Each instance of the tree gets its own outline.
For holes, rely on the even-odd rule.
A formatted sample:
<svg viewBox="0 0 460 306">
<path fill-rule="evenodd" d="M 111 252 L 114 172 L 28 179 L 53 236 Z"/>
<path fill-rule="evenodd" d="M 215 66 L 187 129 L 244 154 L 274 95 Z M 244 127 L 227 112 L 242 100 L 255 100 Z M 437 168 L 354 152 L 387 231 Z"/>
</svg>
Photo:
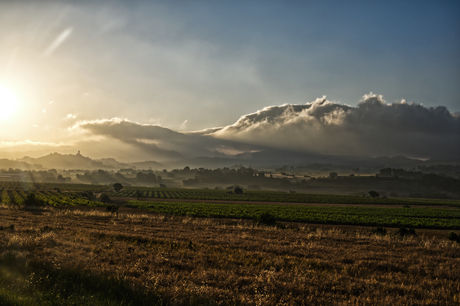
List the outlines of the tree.
<svg viewBox="0 0 460 306">
<path fill-rule="evenodd" d="M 117 193 L 119 191 L 122 189 L 123 189 L 123 185 L 120 183 L 115 183 L 114 185 L 113 183 L 113 187 Z"/>
<path fill-rule="evenodd" d="M 143 196 L 141 191 L 137 190 L 136 193 L 136 197 L 138 200 L 142 200 Z"/>
<path fill-rule="evenodd" d="M 368 192 L 368 193 L 371 198 L 377 198 L 379 197 L 379 193 L 373 190 L 371 191 Z"/>
<path fill-rule="evenodd" d="M 100 200 L 102 203 L 106 203 L 106 204 L 111 202 L 111 201 L 110 197 L 106 194 L 105 193 L 100 196 Z"/>
<path fill-rule="evenodd" d="M 239 187 L 235 187 L 237 188 L 234 188 L 234 193 L 237 194 L 243 194 L 243 189 Z"/>
</svg>

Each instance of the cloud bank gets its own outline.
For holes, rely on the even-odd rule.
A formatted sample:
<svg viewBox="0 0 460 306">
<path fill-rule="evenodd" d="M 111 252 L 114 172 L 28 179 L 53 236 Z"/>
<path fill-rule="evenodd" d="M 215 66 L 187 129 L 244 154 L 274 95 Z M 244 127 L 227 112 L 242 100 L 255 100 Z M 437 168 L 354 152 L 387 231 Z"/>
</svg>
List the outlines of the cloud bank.
<svg viewBox="0 0 460 306">
<path fill-rule="evenodd" d="M 446 108 L 441 106 L 427 108 L 421 105 L 404 101 L 387 104 L 380 95 L 370 94 L 363 97 L 356 108 L 334 102 L 327 101 L 325 97 L 304 105 L 287 105 L 267 107 L 255 113 L 243 116 L 234 124 L 213 133 L 214 137 L 287 149 L 328 154 L 342 154 L 351 155 L 390 156 L 401 155 L 424 158 L 447 155 L 452 156 L 459 156 L 460 150 L 460 117 L 458 113 L 450 113 Z"/>
<path fill-rule="evenodd" d="M 417 158 L 460 157 L 460 117 L 458 113 L 452 113 L 442 106 L 428 108 L 421 105 L 404 101 L 389 104 L 384 101 L 382 96 L 371 94 L 365 96 L 355 107 L 329 101 L 324 97 L 303 105 L 287 104 L 267 107 L 254 113 L 242 116 L 234 125 L 193 132 L 178 132 L 162 126 L 141 124 L 118 118 L 90 121 L 79 121 L 73 128 L 110 139 L 115 139 L 131 146 L 158 160 L 173 160 L 185 157 L 234 155 L 238 153 L 268 149 L 282 149 L 299 152 L 344 155 L 392 156 L 403 155 Z"/>
</svg>

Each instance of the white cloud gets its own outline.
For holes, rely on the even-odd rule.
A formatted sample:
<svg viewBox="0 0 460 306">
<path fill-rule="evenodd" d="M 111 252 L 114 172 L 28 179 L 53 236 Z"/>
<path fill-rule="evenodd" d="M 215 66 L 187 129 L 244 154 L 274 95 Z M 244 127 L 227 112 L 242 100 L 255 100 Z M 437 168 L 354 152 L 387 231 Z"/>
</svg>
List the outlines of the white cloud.
<svg viewBox="0 0 460 306">
<path fill-rule="evenodd" d="M 76 119 L 78 115 L 76 114 L 72 114 L 71 113 L 67 114 L 64 118 L 66 120 Z"/>
<path fill-rule="evenodd" d="M 427 108 L 421 105 L 404 101 L 388 104 L 384 101 L 382 96 L 371 94 L 364 96 L 356 108 L 333 102 L 327 101 L 324 97 L 306 105 L 287 105 L 267 107 L 255 113 L 243 116 L 234 124 L 217 131 L 213 135 L 219 138 L 286 149 L 331 154 L 366 155 L 378 156 L 383 155 L 405 155 L 415 157 L 429 157 L 438 155 L 446 152 L 453 156 L 460 153 L 460 121 L 457 115 L 449 112 L 445 107 Z"/>
<path fill-rule="evenodd" d="M 161 159 L 174 159 L 184 156 L 190 157 L 205 156 L 222 156 L 267 149 L 280 149 L 324 154 L 386 156 L 404 155 L 409 157 L 428 158 L 442 155 L 456 156 L 460 155 L 460 115 L 450 113 L 445 107 L 427 108 L 421 105 L 404 101 L 389 104 L 384 101 L 382 96 L 370 94 L 363 97 L 356 107 L 329 101 L 324 97 L 303 105 L 286 104 L 279 106 L 270 106 L 254 113 L 242 116 L 234 125 L 192 132 L 178 132 L 160 125 L 142 124 L 119 118 L 84 121 L 77 122 L 70 130 L 85 131 L 91 135 L 97 135 L 115 139 L 135 147 L 154 157 Z M 181 127 L 188 123 L 185 120 Z"/>
</svg>

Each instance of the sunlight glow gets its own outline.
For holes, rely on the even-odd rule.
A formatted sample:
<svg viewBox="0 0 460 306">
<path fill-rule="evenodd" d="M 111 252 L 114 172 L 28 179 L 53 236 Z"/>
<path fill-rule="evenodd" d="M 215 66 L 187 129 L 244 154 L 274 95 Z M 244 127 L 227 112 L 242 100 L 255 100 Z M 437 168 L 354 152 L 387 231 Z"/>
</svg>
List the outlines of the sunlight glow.
<svg viewBox="0 0 460 306">
<path fill-rule="evenodd" d="M 18 105 L 17 98 L 12 91 L 1 85 L 0 86 L 0 120 L 3 120 L 8 118 L 12 116 L 16 109 Z"/>
</svg>

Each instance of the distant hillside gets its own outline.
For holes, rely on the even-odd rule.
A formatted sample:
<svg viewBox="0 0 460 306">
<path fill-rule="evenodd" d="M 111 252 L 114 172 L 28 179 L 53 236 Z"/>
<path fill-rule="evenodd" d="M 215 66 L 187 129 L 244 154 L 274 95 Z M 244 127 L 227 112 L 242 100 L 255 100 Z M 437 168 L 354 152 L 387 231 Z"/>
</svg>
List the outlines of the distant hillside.
<svg viewBox="0 0 460 306">
<path fill-rule="evenodd" d="M 42 157 L 36 158 L 29 157 L 27 156 L 15 161 L 4 159 L 2 164 L 0 162 L 0 168 L 27 169 L 41 169 L 45 168 L 52 169 L 76 169 L 93 170 L 97 169 L 110 170 L 114 170 L 126 168 L 147 169 L 151 168 L 154 169 L 163 169 L 164 165 L 154 161 L 149 161 L 129 163 L 120 162 L 112 158 L 106 158 L 95 160 L 84 156 L 79 153 L 75 154 L 65 154 L 53 153 Z"/>
<path fill-rule="evenodd" d="M 422 165 L 424 161 L 408 158 L 403 156 L 389 157 L 378 157 L 337 155 L 329 155 L 313 153 L 308 153 L 283 150 L 275 150 L 271 149 L 256 152 L 239 154 L 234 156 L 225 158 L 221 157 L 200 157 L 189 159 L 184 159 L 166 163 L 168 168 L 181 168 L 185 166 L 211 168 L 228 167 L 237 164 L 241 164 L 245 166 L 262 167 L 278 167 L 285 165 L 304 166 L 314 164 L 326 164 L 343 165 L 357 167 L 363 166 L 374 167 L 381 167 L 410 168 Z"/>
<path fill-rule="evenodd" d="M 460 160 L 446 160 L 434 159 L 425 161 L 408 158 L 403 156 L 387 157 L 352 156 L 340 155 L 329 155 L 281 150 L 264 150 L 256 152 L 239 154 L 234 156 L 222 157 L 200 157 L 185 159 L 178 159 L 174 161 L 162 163 L 154 161 L 130 162 L 120 162 L 113 158 L 106 158 L 95 160 L 84 156 L 79 153 L 75 154 L 64 154 L 54 153 L 38 158 L 26 157 L 16 160 L 0 159 L 0 168 L 5 169 L 31 169 L 35 170 L 48 169 L 74 169 L 95 170 L 100 169 L 105 170 L 132 169 L 150 169 L 157 170 L 189 167 L 196 168 L 220 168 L 238 165 L 268 168 L 279 167 L 283 165 L 296 166 L 305 166 L 315 164 L 321 164 L 342 165 L 350 167 L 360 167 L 383 168 L 387 167 L 396 168 L 414 168 L 420 165 L 456 164 L 460 164 Z"/>
<path fill-rule="evenodd" d="M 131 167 L 131 165 L 127 163 L 120 162 L 116 160 L 113 158 L 101 158 L 103 159 L 96 160 L 94 161 L 102 163 L 103 165 L 117 169 L 127 168 Z"/>
<path fill-rule="evenodd" d="M 31 170 L 42 170 L 44 166 L 38 165 L 33 165 L 29 163 L 22 161 L 17 161 L 5 159 L 0 159 L 0 169 L 6 169 L 13 168 L 11 169 Z"/>
<path fill-rule="evenodd" d="M 78 153 L 74 155 L 71 154 L 65 155 L 57 153 L 54 153 L 38 158 L 25 157 L 17 161 L 26 162 L 30 164 L 37 164 L 41 165 L 46 168 L 51 169 L 110 169 L 114 169 L 114 167 L 105 165 L 102 162 L 93 160 Z"/>
<path fill-rule="evenodd" d="M 148 168 L 156 169 L 160 170 L 164 168 L 164 165 L 160 163 L 153 161 L 145 161 L 143 162 L 137 162 L 129 163 L 130 166 L 139 169 L 150 169 Z"/>
</svg>

